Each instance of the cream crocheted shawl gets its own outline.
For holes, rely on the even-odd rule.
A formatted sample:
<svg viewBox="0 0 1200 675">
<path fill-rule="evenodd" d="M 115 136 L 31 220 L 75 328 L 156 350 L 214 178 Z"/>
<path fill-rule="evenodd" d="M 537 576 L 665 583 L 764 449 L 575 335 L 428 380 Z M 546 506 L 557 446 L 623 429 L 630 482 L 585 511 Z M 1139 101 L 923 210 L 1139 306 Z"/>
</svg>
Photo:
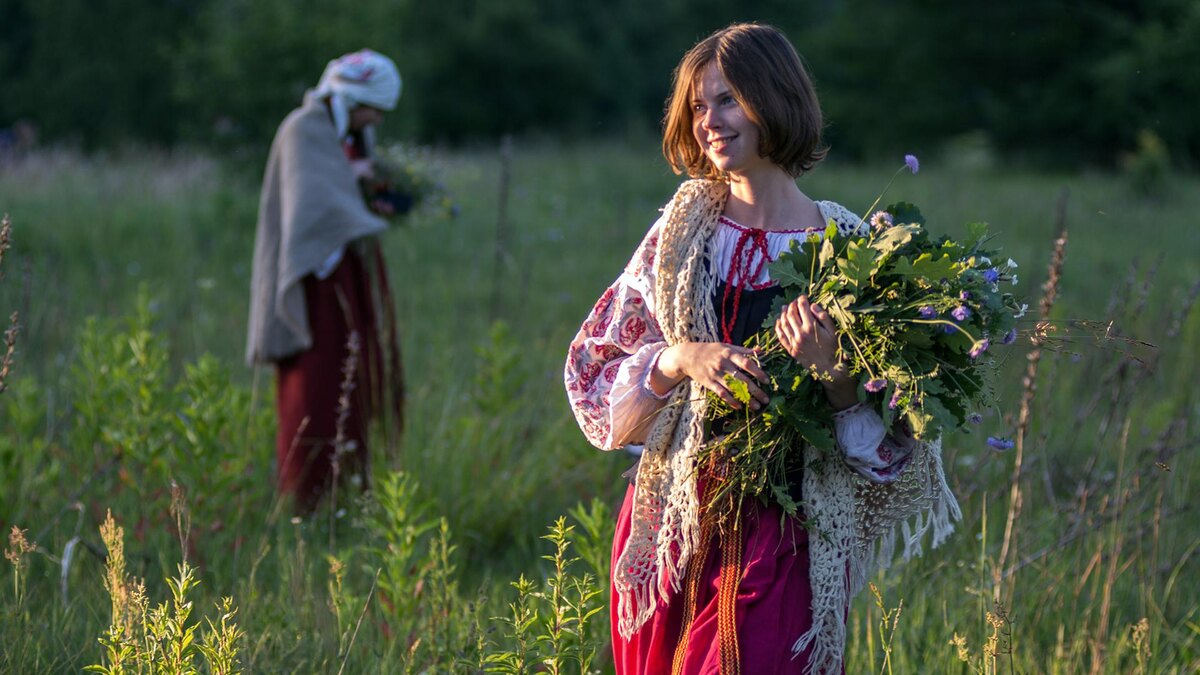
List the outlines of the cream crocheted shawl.
<svg viewBox="0 0 1200 675">
<path fill-rule="evenodd" d="M 845 614 L 850 598 L 860 590 L 875 567 L 888 566 L 901 536 L 905 558 L 921 552 L 923 535 L 931 529 L 934 547 L 947 537 L 961 514 L 943 474 L 939 443 L 921 444 L 899 480 L 886 484 L 868 483 L 839 461 L 828 461 L 814 448 L 804 447 L 805 470 L 802 485 L 805 516 L 821 535 L 809 537 L 813 628 L 795 641 L 794 654 L 812 646 L 809 673 L 840 672 L 845 642 Z M 672 593 L 679 593 L 688 564 L 701 544 L 695 458 L 703 443 L 706 397 L 701 387 L 693 382 L 678 388 L 656 418 L 649 433 L 637 473 L 630 535 L 614 569 L 614 591 L 618 596 L 618 631 L 627 639 L 653 615 L 657 601 L 668 602 Z M 717 280 L 708 262 L 713 234 L 729 193 L 727 182 L 692 179 L 682 184 L 664 212 L 655 261 L 657 320 L 668 343 L 718 340 L 718 326 L 712 299 Z"/>
</svg>

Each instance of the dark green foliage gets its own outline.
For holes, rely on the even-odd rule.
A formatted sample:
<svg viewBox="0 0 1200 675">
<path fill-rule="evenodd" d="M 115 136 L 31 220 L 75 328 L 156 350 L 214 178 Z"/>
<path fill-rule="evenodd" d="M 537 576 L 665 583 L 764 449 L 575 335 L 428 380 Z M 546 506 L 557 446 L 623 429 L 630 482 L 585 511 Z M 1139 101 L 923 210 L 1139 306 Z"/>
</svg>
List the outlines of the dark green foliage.
<svg viewBox="0 0 1200 675">
<path fill-rule="evenodd" d="M 896 4 L 885 0 L 847 0 L 836 4 L 832 20 L 815 33 L 807 52 L 815 63 L 824 107 L 832 122 L 830 137 L 838 149 L 858 154 L 929 152 L 951 136 L 981 129 L 1001 149 L 1045 164 L 1114 163 L 1121 151 L 1133 148 L 1138 130 L 1149 129 L 1162 136 L 1177 159 L 1195 161 L 1200 155 L 1200 127 L 1179 100 L 1194 100 L 1200 93 L 1200 5 L 1186 0 L 1155 0 L 1135 3 L 1118 0 L 1054 2 L 1022 0 L 1006 3 L 959 3 L 952 6 L 929 0 Z"/>
<path fill-rule="evenodd" d="M 734 21 L 754 20 L 777 25 L 791 37 L 813 71 L 826 114 L 829 140 L 841 156 L 878 155 L 902 150 L 928 153 L 960 135 L 1043 164 L 1113 163 L 1137 145 L 1137 133 L 1150 130 L 1162 138 L 1174 161 L 1193 162 L 1200 156 L 1200 126 L 1183 102 L 1200 98 L 1200 4 L 1186 0 L 960 3 L 835 0 L 804 5 L 778 0 L 757 0 L 735 5 L 707 0 L 589 3 L 554 0 L 395 2 L 388 0 L 234 0 L 55 2 L 11 0 L 0 6 L 0 128 L 25 117 L 39 124 L 47 137 L 108 144 L 126 139 L 266 145 L 278 123 L 318 79 L 327 60 L 366 45 L 396 58 L 406 85 L 397 110 L 384 125 L 425 141 L 462 141 L 515 133 L 594 135 L 657 129 L 675 63 L 694 41 Z"/>
<path fill-rule="evenodd" d="M 159 142 L 175 141 L 184 112 L 172 92 L 171 54 L 192 18 L 198 3 L 163 0 L 64 0 L 44 3 L 37 0 L 8 0 L 0 9 L 0 90 L 4 96 L 0 127 L 24 117 L 36 123 L 47 137 L 83 141 L 92 144 L 102 141 L 111 143 L 132 139 Z"/>
</svg>

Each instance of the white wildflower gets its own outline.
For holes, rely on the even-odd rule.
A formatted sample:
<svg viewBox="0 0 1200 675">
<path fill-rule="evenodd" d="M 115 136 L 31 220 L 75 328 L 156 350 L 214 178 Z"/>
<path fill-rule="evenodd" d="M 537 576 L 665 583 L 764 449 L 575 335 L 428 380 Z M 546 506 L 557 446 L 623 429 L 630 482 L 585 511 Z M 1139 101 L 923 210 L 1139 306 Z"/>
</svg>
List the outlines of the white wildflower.
<svg viewBox="0 0 1200 675">
<path fill-rule="evenodd" d="M 1023 317 L 1027 310 L 1028 306 L 1029 305 L 1022 303 L 1019 310 L 1014 316 L 1015 320 Z"/>
</svg>

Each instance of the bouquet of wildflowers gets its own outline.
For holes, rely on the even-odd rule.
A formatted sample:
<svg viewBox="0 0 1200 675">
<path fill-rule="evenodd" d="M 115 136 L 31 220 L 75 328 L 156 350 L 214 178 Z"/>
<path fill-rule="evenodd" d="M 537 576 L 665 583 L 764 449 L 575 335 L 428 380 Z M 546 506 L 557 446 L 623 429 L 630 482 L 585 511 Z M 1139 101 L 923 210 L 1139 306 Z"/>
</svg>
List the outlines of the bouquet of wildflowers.
<svg viewBox="0 0 1200 675">
<path fill-rule="evenodd" d="M 749 413 L 749 405 L 736 412 L 714 395 L 710 395 L 709 420 L 722 422 L 723 439 L 709 448 L 725 456 L 726 489 L 779 502 L 790 515 L 797 509 L 787 493 L 787 471 L 798 460 L 793 453 L 805 442 L 828 452 L 834 449 L 832 413 L 816 373 L 809 372 L 785 352 L 775 336 L 774 324 L 781 307 L 803 294 L 827 310 L 838 326 L 839 355 L 859 384 L 859 398 L 878 410 L 887 428 L 902 422 L 917 440 L 932 441 L 944 431 L 964 425 L 979 408 L 994 404 L 992 382 L 996 367 L 989 350 L 994 343 L 1009 344 L 1016 340 L 1015 321 L 1026 309 L 1005 289 L 1016 283 L 1016 263 L 991 247 L 986 224 L 970 224 L 962 241 L 930 234 L 918 207 L 901 201 L 869 216 L 869 228 L 845 237 L 832 223 L 821 236 L 812 235 L 773 262 L 769 269 L 785 291 L 761 332 L 751 337 L 746 345 L 759 350 L 761 367 L 771 376 L 767 388 L 772 398 L 760 413 Z M 750 401 L 744 382 L 728 378 L 729 387 L 744 404 Z M 907 165 L 915 174 L 917 161 L 910 156 Z"/>
<path fill-rule="evenodd" d="M 409 215 L 418 214 L 443 218 L 456 216 L 458 209 L 439 177 L 440 173 L 427 149 L 397 144 L 393 144 L 379 149 L 374 161 L 374 177 L 360 180 L 360 185 L 365 199 L 370 206 L 381 201 L 387 203 L 391 208 L 390 218 L 400 220 Z"/>
</svg>

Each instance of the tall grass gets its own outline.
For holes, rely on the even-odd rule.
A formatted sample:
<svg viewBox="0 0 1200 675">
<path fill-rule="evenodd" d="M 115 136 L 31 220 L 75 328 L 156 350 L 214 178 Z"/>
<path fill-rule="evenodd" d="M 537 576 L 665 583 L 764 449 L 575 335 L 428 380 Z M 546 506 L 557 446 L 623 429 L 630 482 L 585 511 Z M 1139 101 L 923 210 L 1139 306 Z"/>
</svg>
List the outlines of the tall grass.
<svg viewBox="0 0 1200 675">
<path fill-rule="evenodd" d="M 19 309 L 23 322 L 8 390 L 0 396 L 0 529 L 19 528 L 24 544 L 10 543 L 14 584 L 0 585 L 0 672 L 66 672 L 103 661 L 100 639 L 112 619 L 99 526 L 108 510 L 125 530 L 128 573 L 145 580 L 147 598 L 172 597 L 167 583 L 185 558 L 203 583 L 187 591 L 204 614 L 225 595 L 237 599 L 238 667 L 248 672 L 606 671 L 606 612 L 594 613 L 607 581 L 607 541 L 628 458 L 591 450 L 575 427 L 560 387 L 564 348 L 596 296 L 611 282 L 677 182 L 645 144 L 560 147 L 517 143 L 511 160 L 504 255 L 494 251 L 500 186 L 499 153 L 484 149 L 437 155 L 462 209 L 456 220 L 420 222 L 384 235 L 410 382 L 410 425 L 395 466 L 378 466 L 370 498 L 345 493 L 317 519 L 293 520 L 271 492 L 272 377 L 240 366 L 257 185 L 208 158 L 147 153 L 89 159 L 53 152 L 0 172 L 0 208 L 16 222 L 0 285 L 0 309 Z M 982 438 L 1016 434 L 1027 345 L 1012 348 L 1001 395 L 1006 404 L 971 432 L 946 438 L 947 468 L 968 517 L 947 546 L 876 577 L 877 597 L 859 597 L 852 610 L 847 672 L 1190 672 L 1200 666 L 1200 597 L 1194 572 L 1197 541 L 1194 513 L 1199 320 L 1194 307 L 1200 274 L 1192 215 L 1200 210 L 1195 177 L 1175 176 L 1165 196 L 1148 201 L 1117 177 L 967 171 L 926 160 L 921 174 L 893 187 L 890 197 L 918 202 L 934 227 L 955 235 L 965 220 L 990 220 L 1007 253 L 1020 262 L 1021 287 L 1035 306 L 1050 257 L 1058 191 L 1070 189 L 1065 216 L 1071 235 L 1028 414 L 1009 552 L 1001 554 L 1014 484 L 1014 454 L 992 451 Z M 808 194 L 863 209 L 887 177 L 886 168 L 829 165 L 801 181 Z M 192 524 L 183 550 L 170 508 L 172 482 L 185 491 Z M 1072 318 L 1112 320 L 1111 334 L 1151 342 L 1090 341 Z M 575 511 L 573 532 L 557 517 L 595 497 L 599 506 Z"/>
</svg>

